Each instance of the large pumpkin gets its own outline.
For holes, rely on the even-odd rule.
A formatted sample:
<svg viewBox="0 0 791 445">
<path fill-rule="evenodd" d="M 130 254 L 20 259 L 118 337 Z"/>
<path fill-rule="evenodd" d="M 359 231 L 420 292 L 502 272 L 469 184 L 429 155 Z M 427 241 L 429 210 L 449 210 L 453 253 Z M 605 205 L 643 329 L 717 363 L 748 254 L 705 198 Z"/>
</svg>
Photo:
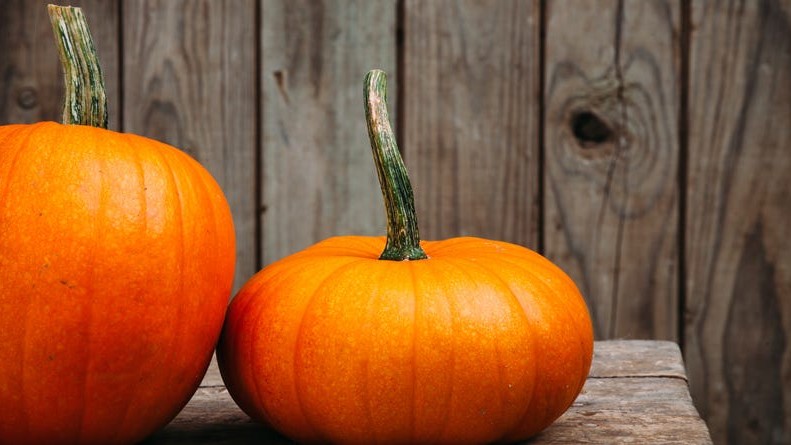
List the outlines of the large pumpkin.
<svg viewBox="0 0 791 445">
<path fill-rule="evenodd" d="M 174 417 L 194 392 L 207 367 L 220 331 L 231 288 L 234 265 L 234 234 L 229 208 L 218 185 L 204 168 L 186 154 L 170 146 L 146 138 L 83 125 L 42 124 L 0 126 L 0 444 L 135 443 Z"/>
<path fill-rule="evenodd" d="M 583 386 L 592 360 L 592 325 L 583 299 L 571 279 L 550 261 L 529 249 L 507 243 L 476 238 L 462 238 L 420 243 L 409 184 L 388 123 L 384 98 L 384 73 L 375 70 L 366 77 L 366 107 L 371 139 L 388 215 L 388 238 L 343 236 L 329 239 L 264 268 L 243 287 L 229 308 L 218 350 L 220 369 L 231 395 L 245 412 L 297 441 L 353 443 L 474 443 L 525 439 L 546 427 L 569 407 Z"/>
</svg>

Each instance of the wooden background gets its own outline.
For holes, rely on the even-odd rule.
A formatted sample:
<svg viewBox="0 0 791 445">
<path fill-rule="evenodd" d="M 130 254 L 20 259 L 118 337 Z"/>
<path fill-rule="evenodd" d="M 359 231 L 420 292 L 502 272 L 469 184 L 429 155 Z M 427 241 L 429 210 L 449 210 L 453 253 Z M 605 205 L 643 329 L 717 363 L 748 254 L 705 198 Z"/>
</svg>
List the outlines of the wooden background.
<svg viewBox="0 0 791 445">
<path fill-rule="evenodd" d="M 234 212 L 238 241 L 237 287 L 263 265 L 333 234 L 384 234 L 383 212 L 364 127 L 361 87 L 364 73 L 375 66 L 390 72 L 391 105 L 406 163 L 411 170 L 424 239 L 474 235 L 516 242 L 541 251 L 571 274 L 588 300 L 598 338 L 649 338 L 674 340 L 682 346 L 696 404 L 719 444 L 791 444 L 791 175 L 791 0 L 498 0 L 262 0 L 82 0 L 102 59 L 108 85 L 112 128 L 152 137 L 184 149 L 208 167 L 224 188 Z M 62 81 L 43 1 L 0 0 L 0 123 L 59 120 Z"/>
</svg>

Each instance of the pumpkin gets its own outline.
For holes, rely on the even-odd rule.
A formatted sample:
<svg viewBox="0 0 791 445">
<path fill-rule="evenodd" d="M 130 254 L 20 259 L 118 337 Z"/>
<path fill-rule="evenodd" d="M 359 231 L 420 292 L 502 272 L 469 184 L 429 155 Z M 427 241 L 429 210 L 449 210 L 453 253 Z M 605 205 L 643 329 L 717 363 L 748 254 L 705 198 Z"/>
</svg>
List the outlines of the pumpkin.
<svg viewBox="0 0 791 445">
<path fill-rule="evenodd" d="M 516 441 L 532 436 L 549 425 L 569 407 L 583 387 L 592 359 L 592 326 L 586 304 L 572 280 L 554 264 L 534 251 L 510 243 L 467 237 L 420 243 L 412 191 L 387 118 L 384 73 L 375 69 L 365 77 L 367 123 L 387 214 L 387 237 L 342 236 L 330 238 L 263 268 L 245 284 L 230 305 L 218 348 L 218 359 L 222 376 L 232 397 L 247 414 L 299 442 L 376 443 L 471 443 Z"/>
<path fill-rule="evenodd" d="M 0 126 L 0 413 L 0 444 L 89 444 L 135 443 L 172 419 L 194 393 L 209 363 L 218 338 L 231 291 L 235 258 L 234 232 L 229 207 L 219 186 L 205 169 L 186 154 L 161 142 L 86 125 L 45 123 Z M 95 65 L 78 89 L 72 88 L 65 115 L 99 124 L 107 123 L 100 91 L 100 74 Z M 50 10 L 60 42 L 72 49 L 93 47 L 87 36 L 69 34 L 85 17 L 75 9 Z M 86 54 L 61 54 L 73 63 Z"/>
</svg>

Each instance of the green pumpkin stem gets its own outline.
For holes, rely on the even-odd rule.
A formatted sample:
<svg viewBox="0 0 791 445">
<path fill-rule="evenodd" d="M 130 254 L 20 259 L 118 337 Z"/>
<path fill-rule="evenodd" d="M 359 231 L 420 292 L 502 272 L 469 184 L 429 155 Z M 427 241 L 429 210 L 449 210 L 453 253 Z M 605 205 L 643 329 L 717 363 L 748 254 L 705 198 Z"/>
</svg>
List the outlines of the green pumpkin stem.
<svg viewBox="0 0 791 445">
<path fill-rule="evenodd" d="M 426 259 L 427 255 L 421 247 L 412 189 L 407 172 L 397 146 L 394 134 L 389 121 L 386 103 L 386 74 L 380 70 L 373 70 L 366 74 L 364 85 L 365 107 L 367 126 L 375 164 L 384 200 L 387 219 L 387 242 L 380 259 L 397 261 Z"/>
<path fill-rule="evenodd" d="M 80 8 L 47 5 L 48 11 L 65 77 L 65 99 L 63 113 L 63 123 L 85 125 L 107 128 L 108 124 L 107 102 L 102 71 L 97 56 L 95 47 L 85 17 Z"/>
</svg>

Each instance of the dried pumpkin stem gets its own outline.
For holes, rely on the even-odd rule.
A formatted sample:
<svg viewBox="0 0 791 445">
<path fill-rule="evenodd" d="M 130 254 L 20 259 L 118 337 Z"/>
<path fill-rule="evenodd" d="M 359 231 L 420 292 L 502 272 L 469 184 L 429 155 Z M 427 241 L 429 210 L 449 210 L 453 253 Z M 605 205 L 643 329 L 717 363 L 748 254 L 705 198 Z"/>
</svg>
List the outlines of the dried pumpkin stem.
<svg viewBox="0 0 791 445">
<path fill-rule="evenodd" d="M 386 74 L 380 70 L 373 70 L 366 74 L 364 85 L 365 107 L 367 126 L 377 172 L 384 200 L 387 219 L 387 243 L 379 259 L 386 260 L 415 260 L 428 258 L 421 246 L 412 189 L 407 172 L 397 146 L 393 131 L 390 124 L 386 104 Z"/>
<path fill-rule="evenodd" d="M 63 113 L 63 124 L 91 125 L 96 127 L 107 128 L 108 124 L 107 102 L 102 71 L 98 59 L 93 41 L 85 17 L 80 8 L 48 5 L 48 11 L 64 73 L 65 83 L 65 97 Z"/>
</svg>

